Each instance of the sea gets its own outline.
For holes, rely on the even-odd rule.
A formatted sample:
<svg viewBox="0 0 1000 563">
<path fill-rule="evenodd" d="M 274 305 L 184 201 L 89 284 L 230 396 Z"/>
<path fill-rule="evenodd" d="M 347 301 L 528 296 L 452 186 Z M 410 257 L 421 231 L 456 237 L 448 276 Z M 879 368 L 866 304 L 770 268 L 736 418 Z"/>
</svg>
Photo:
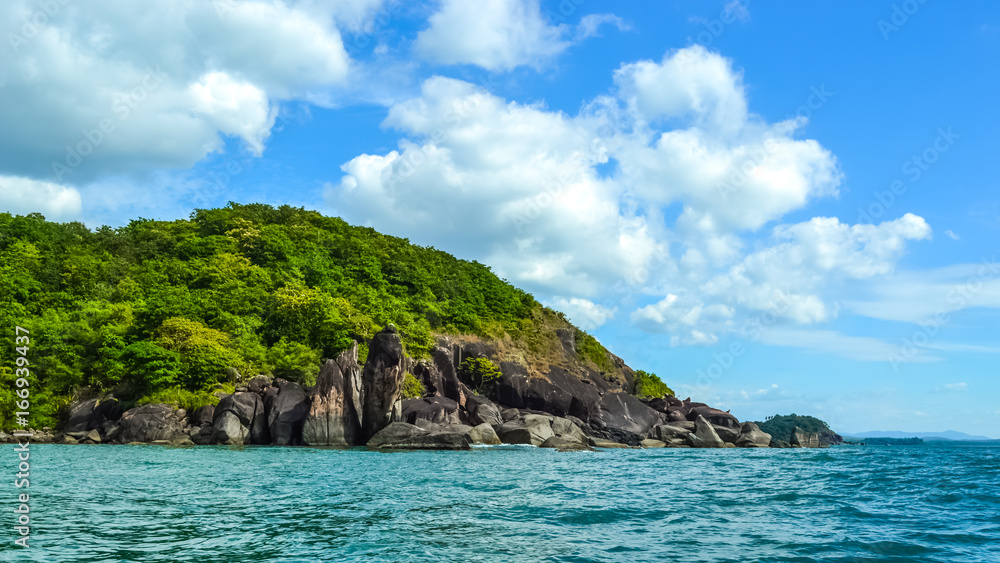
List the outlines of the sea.
<svg viewBox="0 0 1000 563">
<path fill-rule="evenodd" d="M 1000 562 L 1000 445 L 927 444 L 920 446 L 844 446 L 825 449 L 702 450 L 686 449 L 625 449 L 566 453 L 526 446 L 500 446 L 461 451 L 374 452 L 363 449 L 180 447 L 103 445 L 31 445 L 29 548 L 14 546 L 16 494 L 13 482 L 17 461 L 0 461 L 10 474 L 4 494 L 2 561 L 36 562 L 315 562 L 319 561 L 580 562 L 802 562 L 827 561 L 934 562 Z"/>
</svg>

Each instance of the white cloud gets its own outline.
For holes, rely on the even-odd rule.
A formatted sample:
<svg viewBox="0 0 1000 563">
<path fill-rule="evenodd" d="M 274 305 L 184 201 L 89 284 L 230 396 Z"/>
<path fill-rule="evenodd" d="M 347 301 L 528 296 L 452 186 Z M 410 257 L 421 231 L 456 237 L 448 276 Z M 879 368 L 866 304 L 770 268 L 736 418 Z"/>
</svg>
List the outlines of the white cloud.
<svg viewBox="0 0 1000 563">
<path fill-rule="evenodd" d="M 749 0 L 732 0 L 723 7 L 723 15 L 728 17 L 725 19 L 734 19 L 744 23 L 750 20 L 750 15 L 748 7 Z"/>
<path fill-rule="evenodd" d="M 945 230 L 945 234 L 950 238 L 953 240 L 957 240 L 956 241 L 961 239 L 962 238 L 951 230 L 949 229 Z"/>
<path fill-rule="evenodd" d="M 34 180 L 26 178 L 0 175 L 0 210 L 22 215 L 34 212 L 40 212 L 50 220 L 72 219 L 79 213 L 81 206 L 81 200 L 80 193 L 74 188 L 49 182 Z"/>
<path fill-rule="evenodd" d="M 572 323 L 585 330 L 593 330 L 603 325 L 614 317 L 617 309 L 609 309 L 582 298 L 567 298 L 559 297 L 545 303 L 549 307 L 565 313 Z"/>
<path fill-rule="evenodd" d="M 152 0 L 147 2 L 88 6 L 69 4 L 0 60 L 5 103 L 0 106 L 0 123 L 5 133 L 0 139 L 0 172 L 18 176 L 82 185 L 109 174 L 146 172 L 154 168 L 186 169 L 222 146 L 220 134 L 242 138 L 252 153 L 263 151 L 277 103 L 288 99 L 321 102 L 329 98 L 329 90 L 344 85 L 350 64 L 332 15 L 318 17 L 311 7 L 270 1 L 214 2 Z M 20 0 L 0 4 L 0 21 L 18 21 L 37 7 L 32 1 Z M 348 2 L 363 12 L 376 2 Z"/>
<path fill-rule="evenodd" d="M 919 272 L 903 272 L 881 278 L 858 287 L 851 292 L 856 298 L 843 301 L 844 306 L 855 314 L 878 319 L 903 322 L 927 324 L 940 327 L 949 323 L 953 312 L 965 309 L 978 307 L 995 309 L 1000 308 L 1000 263 L 994 254 L 974 264 L 961 264 Z"/>
<path fill-rule="evenodd" d="M 571 43 L 564 38 L 570 32 L 567 25 L 549 25 L 542 16 L 538 0 L 485 0 L 478 2 L 469 2 L 462 0 L 443 0 L 441 9 L 429 18 L 430 27 L 419 33 L 415 45 L 417 52 L 429 60 L 442 64 L 474 64 L 490 70 L 510 70 L 518 66 L 531 66 L 537 68 L 569 47 Z"/>
<path fill-rule="evenodd" d="M 600 27 L 606 24 L 615 26 L 620 31 L 627 31 L 631 29 L 631 25 L 618 16 L 611 14 L 590 14 L 583 17 L 577 27 L 575 35 L 576 41 L 580 41 L 588 38 L 600 36 Z"/>
<path fill-rule="evenodd" d="M 948 384 L 944 384 L 943 386 L 936 388 L 937 392 L 945 391 L 956 392 L 961 392 L 968 391 L 969 387 L 967 383 L 963 382 Z"/>
<path fill-rule="evenodd" d="M 910 214 L 878 225 L 851 225 L 826 217 L 759 229 L 818 198 L 836 195 L 841 177 L 835 157 L 815 140 L 795 138 L 804 119 L 771 124 L 748 110 L 742 76 L 727 59 L 697 46 L 668 53 L 660 62 L 625 63 L 615 75 L 617 92 L 591 100 L 576 116 L 547 110 L 544 106 L 512 103 L 459 80 L 437 77 L 426 80 L 418 97 L 392 105 L 384 125 L 401 132 L 398 149 L 378 154 L 362 154 L 343 165 L 344 176 L 326 189 L 330 208 L 350 220 L 486 262 L 511 281 L 566 309 L 588 310 L 590 304 L 607 312 L 644 303 L 629 316 L 643 330 L 669 335 L 672 345 L 712 344 L 753 315 L 768 311 L 784 322 L 808 325 L 835 318 L 839 304 L 825 296 L 830 285 L 891 275 L 908 242 L 929 238 L 931 229 L 923 219 Z M 849 355 L 847 347 L 821 348 Z"/>
</svg>

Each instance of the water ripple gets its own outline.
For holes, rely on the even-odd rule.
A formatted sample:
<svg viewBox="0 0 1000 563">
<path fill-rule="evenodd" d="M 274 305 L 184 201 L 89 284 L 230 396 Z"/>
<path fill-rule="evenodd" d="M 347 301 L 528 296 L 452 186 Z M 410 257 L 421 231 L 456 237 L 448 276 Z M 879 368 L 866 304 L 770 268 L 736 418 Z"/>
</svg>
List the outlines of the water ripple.
<svg viewBox="0 0 1000 563">
<path fill-rule="evenodd" d="M 840 448 L 827 450 L 612 450 L 571 454 L 524 447 L 479 448 L 466 452 L 400 452 L 388 454 L 355 449 L 110 446 L 34 446 L 32 458 L 32 549 L 2 551 L 2 560 L 47 562 L 141 562 L 492 561 L 612 562 L 617 561 L 888 561 L 1000 562 L 1000 447 L 956 446 Z"/>
</svg>

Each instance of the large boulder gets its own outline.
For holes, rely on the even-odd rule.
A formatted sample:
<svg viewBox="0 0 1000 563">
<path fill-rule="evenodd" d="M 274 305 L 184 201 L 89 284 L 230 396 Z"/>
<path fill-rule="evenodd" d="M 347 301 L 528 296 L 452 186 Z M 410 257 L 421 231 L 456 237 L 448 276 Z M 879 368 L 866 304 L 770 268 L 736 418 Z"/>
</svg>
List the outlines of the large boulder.
<svg viewBox="0 0 1000 563">
<path fill-rule="evenodd" d="M 167 404 L 148 404 L 127 411 L 121 416 L 119 440 L 125 443 L 136 442 L 173 441 L 189 438 L 184 432 L 186 413 L 183 409 L 177 410 Z"/>
<path fill-rule="evenodd" d="M 716 432 L 723 441 L 727 443 L 735 444 L 741 433 L 741 429 L 738 427 L 734 429 L 726 426 L 714 425 L 712 425 Z"/>
<path fill-rule="evenodd" d="M 471 443 L 476 444 L 497 445 L 502 443 L 500 439 L 491 425 L 487 423 L 482 423 L 472 428 L 468 431 L 466 433 L 469 438 Z"/>
<path fill-rule="evenodd" d="M 109 395 L 105 397 L 92 399 L 75 403 L 70 407 L 69 418 L 63 433 L 70 434 L 85 433 L 91 430 L 101 429 L 105 422 L 119 420 L 122 414 L 121 406 L 118 400 Z"/>
<path fill-rule="evenodd" d="M 211 441 L 212 443 L 226 445 L 241 445 L 249 443 L 249 431 L 248 427 L 243 425 L 237 415 L 231 411 L 227 410 L 214 419 Z M 198 440 L 194 440 L 196 443 L 202 441 L 201 434 L 198 434 Z"/>
<path fill-rule="evenodd" d="M 357 445 L 361 443 L 361 368 L 357 361 L 357 345 L 356 343 L 335 358 L 327 360 L 321 369 L 303 426 L 302 435 L 303 443 L 308 445 L 339 446 Z"/>
<path fill-rule="evenodd" d="M 746 448 L 769 447 L 771 440 L 771 435 L 760 430 L 758 426 L 752 422 L 744 422 L 741 428 L 741 432 L 735 443 L 737 447 L 741 447 Z"/>
<path fill-rule="evenodd" d="M 639 435 L 645 435 L 653 426 L 662 422 L 660 413 L 651 408 L 634 396 L 623 392 L 614 392 L 603 395 L 598 404 L 598 413 L 589 420 L 590 425 L 597 429 L 609 429 L 622 430 Z"/>
<path fill-rule="evenodd" d="M 503 443 L 516 444 L 528 444 L 539 446 L 548 438 L 554 436 L 549 417 L 541 415 L 530 414 L 524 416 L 520 419 L 509 421 L 501 426 L 498 434 Z"/>
<path fill-rule="evenodd" d="M 378 449 L 422 449 L 445 450 L 461 450 L 470 448 L 470 439 L 466 433 L 446 431 L 432 432 L 404 422 L 396 422 L 389 424 L 374 435 L 367 443 L 368 447 Z"/>
<path fill-rule="evenodd" d="M 425 398 L 406 399 L 402 403 L 402 421 L 413 424 L 419 419 L 443 425 L 456 425 L 462 423 L 459 411 L 459 404 L 454 400 L 439 395 Z"/>
<path fill-rule="evenodd" d="M 265 409 L 267 413 L 268 427 L 273 445 L 302 445 L 303 426 L 311 404 L 304 390 L 299 384 L 281 379 L 276 379 L 275 386 L 278 392 L 272 396 L 265 395 Z"/>
<path fill-rule="evenodd" d="M 579 426 L 567 418 L 554 417 L 551 422 L 551 427 L 553 432 L 556 436 L 577 441 L 583 444 L 588 443 L 588 438 Z"/>
<path fill-rule="evenodd" d="M 817 448 L 821 447 L 819 434 L 815 432 L 806 432 L 796 427 L 793 431 L 790 441 L 791 447 L 802 448 Z"/>
<path fill-rule="evenodd" d="M 224 397 L 215 408 L 213 415 L 211 443 L 228 444 L 234 444 L 238 443 L 263 445 L 270 443 L 270 435 L 263 401 L 257 393 L 249 392 L 238 392 Z M 233 418 L 242 426 L 243 430 L 234 428 Z M 237 442 L 241 435 L 244 442 Z M 231 416 L 225 416 L 228 412 Z"/>
<path fill-rule="evenodd" d="M 698 416 L 695 420 L 695 432 L 687 435 L 689 443 L 692 447 L 701 448 L 720 448 L 724 446 L 725 442 L 719 437 L 714 428 L 703 416 Z"/>
<path fill-rule="evenodd" d="M 367 359 L 362 374 L 362 440 L 366 442 L 378 432 L 393 422 L 393 410 L 398 400 L 405 375 L 405 359 L 400 338 L 394 325 L 389 324 L 371 340 Z"/>
<path fill-rule="evenodd" d="M 695 422 L 684 421 L 682 422 L 674 422 L 664 425 L 656 425 L 650 432 L 650 436 L 655 439 L 668 443 L 673 440 L 682 439 L 686 439 L 687 435 L 695 431 Z"/>
<path fill-rule="evenodd" d="M 470 394 L 466 400 L 465 406 L 467 415 L 466 418 L 468 423 L 475 426 L 485 423 L 495 427 L 501 426 L 504 422 L 502 418 L 500 408 L 487 398 L 478 395 Z"/>
</svg>

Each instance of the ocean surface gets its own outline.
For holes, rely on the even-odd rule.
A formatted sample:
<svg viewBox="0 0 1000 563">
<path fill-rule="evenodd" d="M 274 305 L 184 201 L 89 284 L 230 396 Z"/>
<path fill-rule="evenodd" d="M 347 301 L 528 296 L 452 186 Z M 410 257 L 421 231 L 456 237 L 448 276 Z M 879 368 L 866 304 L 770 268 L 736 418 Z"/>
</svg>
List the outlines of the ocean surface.
<svg viewBox="0 0 1000 563">
<path fill-rule="evenodd" d="M 379 452 L 301 448 L 263 448 L 35 445 L 31 457 L 31 548 L 13 547 L 13 482 L 7 479 L 2 561 L 106 562 L 519 561 L 588 562 L 645 561 L 808 562 L 813 561 L 1000 562 L 1000 446 L 843 447 L 821 450 L 614 450 L 566 453 L 507 445 L 464 452 Z M 13 478 L 10 454 L 2 464 Z"/>
</svg>

